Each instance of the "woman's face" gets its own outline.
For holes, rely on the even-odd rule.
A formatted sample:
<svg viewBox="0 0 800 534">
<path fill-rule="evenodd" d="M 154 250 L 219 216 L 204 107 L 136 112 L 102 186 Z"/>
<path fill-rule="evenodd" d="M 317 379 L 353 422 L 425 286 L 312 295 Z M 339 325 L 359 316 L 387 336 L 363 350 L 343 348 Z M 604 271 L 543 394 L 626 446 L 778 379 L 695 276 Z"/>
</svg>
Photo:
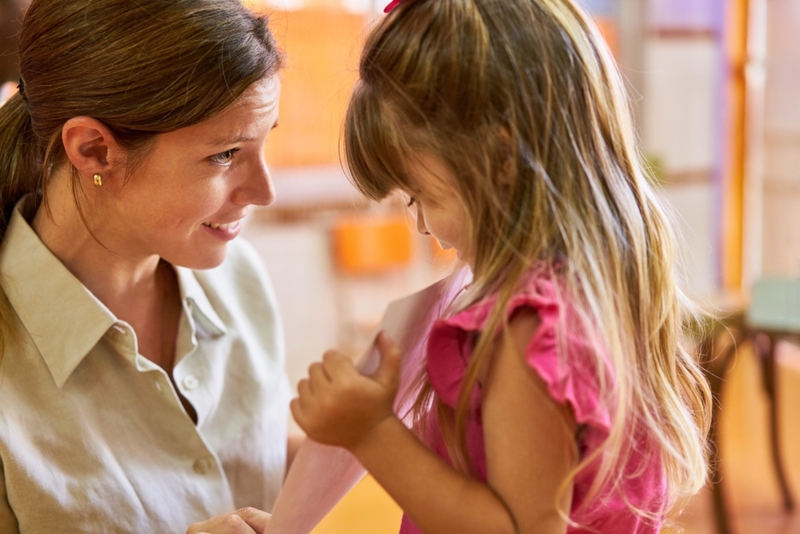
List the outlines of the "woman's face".
<svg viewBox="0 0 800 534">
<path fill-rule="evenodd" d="M 225 257 L 227 243 L 238 235 L 243 219 L 251 205 L 269 205 L 275 198 L 273 185 L 264 156 L 264 147 L 269 133 L 277 125 L 280 85 L 277 75 L 253 85 L 235 102 L 220 114 L 204 122 L 169 133 L 158 135 L 141 163 L 135 166 L 125 183 L 116 189 L 103 210 L 103 237 L 109 237 L 113 243 L 102 240 L 109 248 L 134 257 L 149 257 L 157 255 L 174 264 L 196 269 L 210 268 L 219 265 Z"/>
</svg>

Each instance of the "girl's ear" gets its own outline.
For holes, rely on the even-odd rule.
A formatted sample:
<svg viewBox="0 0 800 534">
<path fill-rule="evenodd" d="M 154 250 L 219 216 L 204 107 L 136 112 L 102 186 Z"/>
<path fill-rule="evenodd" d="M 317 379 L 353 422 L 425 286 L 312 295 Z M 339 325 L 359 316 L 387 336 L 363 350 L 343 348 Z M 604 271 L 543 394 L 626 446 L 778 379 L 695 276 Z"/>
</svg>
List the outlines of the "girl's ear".
<svg viewBox="0 0 800 534">
<path fill-rule="evenodd" d="M 90 117 L 80 116 L 69 119 L 62 128 L 62 140 L 66 155 L 72 164 L 85 179 L 91 182 L 95 174 L 100 174 L 105 179 L 110 179 L 124 170 L 125 153 L 105 124 L 98 120 Z"/>
</svg>

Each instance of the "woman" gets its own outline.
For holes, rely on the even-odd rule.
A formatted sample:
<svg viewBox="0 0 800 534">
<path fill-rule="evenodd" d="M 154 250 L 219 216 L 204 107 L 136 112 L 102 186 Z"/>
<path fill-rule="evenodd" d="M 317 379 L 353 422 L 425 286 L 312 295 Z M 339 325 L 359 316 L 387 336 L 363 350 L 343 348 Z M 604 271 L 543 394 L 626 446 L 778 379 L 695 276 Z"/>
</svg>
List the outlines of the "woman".
<svg viewBox="0 0 800 534">
<path fill-rule="evenodd" d="M 0 193 L 3 209 L 0 225 L 0 341 L 0 532 L 182 532 L 192 523 L 246 506 L 270 510 L 281 485 L 287 462 L 287 405 L 290 392 L 283 368 L 283 344 L 273 294 L 252 250 L 235 240 L 250 205 L 268 205 L 275 196 L 262 149 L 270 131 L 277 125 L 281 56 L 263 18 L 255 16 L 234 0 L 33 0 L 20 29 L 20 92 L 0 109 Z"/>
</svg>

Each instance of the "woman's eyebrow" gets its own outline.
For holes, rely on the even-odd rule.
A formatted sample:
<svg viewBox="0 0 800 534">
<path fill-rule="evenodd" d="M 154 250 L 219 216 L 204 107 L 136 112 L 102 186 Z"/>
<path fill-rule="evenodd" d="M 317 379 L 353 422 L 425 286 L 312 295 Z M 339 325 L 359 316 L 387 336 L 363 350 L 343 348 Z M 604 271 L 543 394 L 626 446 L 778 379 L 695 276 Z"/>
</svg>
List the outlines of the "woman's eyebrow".
<svg viewBox="0 0 800 534">
<path fill-rule="evenodd" d="M 216 137 L 206 144 L 213 146 L 222 146 L 241 143 L 254 141 L 256 138 L 244 133 L 235 133 L 228 137 Z M 272 125 L 271 130 L 276 128 L 280 122 L 276 119 L 275 123 Z"/>
<path fill-rule="evenodd" d="M 207 144 L 217 146 L 221 146 L 235 144 L 252 141 L 255 139 L 245 134 L 240 134 L 227 137 L 219 137 L 212 140 Z"/>
</svg>

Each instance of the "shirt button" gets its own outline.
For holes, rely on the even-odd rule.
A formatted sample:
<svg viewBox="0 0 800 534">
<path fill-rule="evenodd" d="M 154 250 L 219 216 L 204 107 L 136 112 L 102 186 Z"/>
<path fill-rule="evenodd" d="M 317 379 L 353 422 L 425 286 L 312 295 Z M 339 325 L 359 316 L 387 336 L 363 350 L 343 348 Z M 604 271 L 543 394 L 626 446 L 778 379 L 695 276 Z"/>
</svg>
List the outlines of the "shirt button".
<svg viewBox="0 0 800 534">
<path fill-rule="evenodd" d="M 194 375 L 190 374 L 184 377 L 182 381 L 183 386 L 187 391 L 191 391 L 197 388 L 200 384 L 198 379 Z"/>
<path fill-rule="evenodd" d="M 200 458 L 194 462 L 193 467 L 194 472 L 198 474 L 203 475 L 210 471 L 213 466 L 213 461 L 208 458 Z"/>
</svg>

